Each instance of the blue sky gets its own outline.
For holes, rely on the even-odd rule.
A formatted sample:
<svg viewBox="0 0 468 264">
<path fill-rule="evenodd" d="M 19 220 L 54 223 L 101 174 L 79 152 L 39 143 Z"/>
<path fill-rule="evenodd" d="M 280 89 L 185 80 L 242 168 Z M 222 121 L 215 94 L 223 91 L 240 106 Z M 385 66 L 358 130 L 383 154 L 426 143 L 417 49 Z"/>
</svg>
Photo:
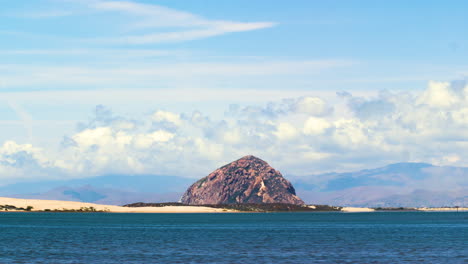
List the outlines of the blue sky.
<svg viewBox="0 0 468 264">
<path fill-rule="evenodd" d="M 454 165 L 466 165 L 461 157 L 463 137 L 455 132 L 465 130 L 465 81 L 467 73 L 468 41 L 466 14 L 467 3 L 463 1 L 243 1 L 185 0 L 147 1 L 58 0 L 18 1 L 3 2 L 0 14 L 0 123 L 2 130 L 0 141 L 4 173 L 23 177 L 30 168 L 21 168 L 13 157 L 32 159 L 45 175 L 60 174 L 88 176 L 108 172 L 124 159 L 128 164 L 115 173 L 135 173 L 146 172 L 184 174 L 201 161 L 215 166 L 243 154 L 265 156 L 293 173 L 304 174 L 311 170 L 326 171 L 372 167 L 398 161 L 417 161 Z M 434 148 L 429 150 L 415 142 L 414 147 L 403 148 L 401 137 L 421 138 L 420 129 L 427 133 L 426 142 L 434 143 Z M 285 153 L 301 153 L 291 159 L 272 153 L 268 146 Z M 109 156 L 102 164 L 91 163 L 92 155 Z M 342 153 L 349 151 L 363 151 L 370 155 L 352 157 Z M 171 163 L 186 157 L 187 163 L 179 168 Z M 122 149 L 105 149 L 123 139 Z M 453 133 L 436 130 L 438 126 L 453 127 Z M 189 144 L 176 155 L 170 156 L 181 144 Z M 90 139 L 111 137 L 105 142 Z M 440 124 L 433 119 L 441 115 Z"/>
</svg>

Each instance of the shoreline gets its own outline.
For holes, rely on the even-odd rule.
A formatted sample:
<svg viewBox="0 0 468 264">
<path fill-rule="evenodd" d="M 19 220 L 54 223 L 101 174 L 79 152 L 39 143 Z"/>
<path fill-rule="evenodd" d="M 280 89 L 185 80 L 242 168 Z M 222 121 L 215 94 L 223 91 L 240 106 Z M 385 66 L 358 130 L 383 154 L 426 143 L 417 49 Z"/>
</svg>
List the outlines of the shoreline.
<svg viewBox="0 0 468 264">
<path fill-rule="evenodd" d="M 468 212 L 468 207 L 461 207 L 457 208 L 451 207 L 433 207 L 435 208 L 427 207 L 423 207 L 421 208 L 417 208 L 418 211 L 429 212 Z"/>
<path fill-rule="evenodd" d="M 98 212 L 121 213 L 220 213 L 235 212 L 230 210 L 199 206 L 176 206 L 154 207 L 128 207 L 112 205 L 106 205 L 71 201 L 49 200 L 27 199 L 0 197 L 0 205 L 11 205 L 20 208 L 26 208 L 30 205 L 32 207 L 30 212 L 55 212 L 59 211 L 68 212 Z M 25 210 L 8 210 L 8 212 L 29 212 Z M 76 211 L 78 210 L 84 210 L 82 211 Z M 1 213 L 6 211 L 0 211 Z"/>
<path fill-rule="evenodd" d="M 241 208 L 234 208 L 227 206 L 224 209 L 221 204 L 215 207 L 211 206 L 201 206 L 179 205 L 175 204 L 160 206 L 146 206 L 136 207 L 109 205 L 71 201 L 51 200 L 27 199 L 0 197 L 0 212 L 96 212 L 119 213 L 233 213 L 254 212 L 256 211 L 250 211 L 238 210 Z M 436 207 L 406 208 L 380 208 L 358 207 L 335 207 L 341 209 L 331 212 L 354 213 L 383 212 L 468 212 L 468 207 Z M 315 208 L 313 204 L 306 207 Z M 282 212 L 297 212 L 295 210 Z M 264 211 L 267 212 L 276 212 L 274 211 Z M 323 212 L 319 210 L 314 212 Z"/>
</svg>

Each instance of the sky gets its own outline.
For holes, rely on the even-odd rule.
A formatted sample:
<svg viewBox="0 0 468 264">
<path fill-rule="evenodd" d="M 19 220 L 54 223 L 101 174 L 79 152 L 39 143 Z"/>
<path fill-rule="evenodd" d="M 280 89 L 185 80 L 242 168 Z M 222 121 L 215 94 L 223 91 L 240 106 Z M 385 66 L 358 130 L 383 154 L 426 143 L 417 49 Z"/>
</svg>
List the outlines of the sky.
<svg viewBox="0 0 468 264">
<path fill-rule="evenodd" d="M 468 89 L 466 85 L 468 48 L 466 11 L 468 6 L 465 1 L 255 1 L 175 0 L 153 1 L 55 0 L 3 1 L 0 17 L 0 178 L 6 182 L 66 177 L 77 178 L 108 174 L 164 174 L 198 178 L 226 163 L 248 154 L 258 155 L 286 174 L 301 175 L 372 168 L 396 162 L 425 162 L 437 165 L 468 166 L 465 154 L 468 149 Z"/>
</svg>

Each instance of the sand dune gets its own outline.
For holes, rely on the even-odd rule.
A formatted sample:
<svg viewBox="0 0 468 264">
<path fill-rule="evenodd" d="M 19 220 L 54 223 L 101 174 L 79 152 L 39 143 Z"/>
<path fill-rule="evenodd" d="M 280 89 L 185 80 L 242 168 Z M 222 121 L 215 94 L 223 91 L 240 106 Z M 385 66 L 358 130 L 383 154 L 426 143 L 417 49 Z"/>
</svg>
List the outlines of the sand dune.
<svg viewBox="0 0 468 264">
<path fill-rule="evenodd" d="M 68 201 L 50 200 L 22 199 L 0 197 L 0 205 L 12 205 L 19 208 L 20 207 L 26 208 L 28 205 L 33 207 L 32 211 L 42 211 L 46 209 L 55 210 L 73 209 L 77 210 L 83 207 L 92 207 L 99 211 L 105 211 L 119 213 L 209 213 L 230 212 L 223 209 L 198 206 L 176 206 L 154 207 L 125 207 L 119 206 L 88 203 Z"/>
<path fill-rule="evenodd" d="M 461 207 L 457 209 L 458 208 L 448 207 L 432 208 L 428 208 L 422 207 L 424 208 L 417 208 L 418 210 L 423 211 L 441 211 L 454 212 L 458 211 L 460 212 L 464 211 L 468 211 L 468 208 L 466 207 Z"/>
<path fill-rule="evenodd" d="M 376 210 L 371 208 L 357 207 L 343 207 L 341 210 L 341 211 L 346 212 L 372 212 Z"/>
<path fill-rule="evenodd" d="M 90 208 L 91 207 L 98 211 L 104 211 L 118 213 L 210 213 L 233 212 L 237 211 L 219 208 L 215 208 L 200 206 L 176 206 L 154 207 L 128 207 L 79 202 L 70 201 L 50 200 L 27 199 L 23 199 L 0 197 L 0 205 L 12 205 L 18 208 L 25 208 L 29 206 L 33 207 L 32 211 L 43 211 L 47 209 L 52 210 L 78 210 L 84 207 Z M 340 210 L 343 212 L 372 212 L 376 210 L 371 208 L 359 207 L 344 207 Z M 454 208 L 415 208 L 416 210 L 425 211 L 458 211 Z M 459 211 L 468 211 L 467 207 L 461 207 L 457 210 Z"/>
</svg>

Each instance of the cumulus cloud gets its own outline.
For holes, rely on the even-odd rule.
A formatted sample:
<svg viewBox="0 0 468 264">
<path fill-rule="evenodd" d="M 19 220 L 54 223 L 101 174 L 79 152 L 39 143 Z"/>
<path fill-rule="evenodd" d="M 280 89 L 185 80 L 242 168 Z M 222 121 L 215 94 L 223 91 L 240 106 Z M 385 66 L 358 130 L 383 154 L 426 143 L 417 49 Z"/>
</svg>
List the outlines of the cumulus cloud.
<svg viewBox="0 0 468 264">
<path fill-rule="evenodd" d="M 310 97 L 302 97 L 292 101 L 290 105 L 291 110 L 295 112 L 313 115 L 322 115 L 326 113 L 329 109 L 328 109 L 326 104 L 325 101 L 320 98 L 316 97 L 312 97 L 308 96 Z"/>
<path fill-rule="evenodd" d="M 444 82 L 430 82 L 428 88 L 419 98 L 418 103 L 421 104 L 427 104 L 427 105 L 439 108 L 446 108 L 451 106 L 457 103 L 459 99 L 457 95 L 453 92 L 456 92 L 451 88 L 450 83 Z"/>
<path fill-rule="evenodd" d="M 35 147 L 30 144 L 18 144 L 12 141 L 6 141 L 0 148 L 0 178 L 2 178 L 3 183 L 7 183 L 29 178 L 51 178 L 56 177 L 62 174 L 61 171 L 63 169 L 61 161 L 51 159 L 43 149 Z M 54 175 L 48 175 L 48 173 L 52 173 Z"/>
<path fill-rule="evenodd" d="M 468 126 L 468 87 L 444 83 L 430 82 L 426 91 L 411 93 L 385 91 L 373 97 L 361 97 L 340 93 L 334 100 L 315 97 L 299 97 L 270 102 L 262 106 L 256 105 L 245 106 L 233 105 L 226 108 L 223 118 L 214 118 L 198 111 L 190 113 L 179 113 L 158 109 L 147 115 L 137 118 L 117 116 L 104 106 L 97 106 L 91 119 L 79 125 L 76 133 L 65 136 L 59 149 L 54 153 L 28 144 L 23 145 L 8 141 L 0 149 L 0 168 L 4 177 L 11 175 L 50 175 L 50 173 L 80 177 L 109 173 L 141 173 L 179 175 L 199 178 L 218 166 L 247 154 L 258 155 L 287 174 L 308 175 L 329 171 L 344 171 L 376 167 L 396 162 L 428 162 L 437 165 L 467 166 L 468 162 L 464 157 L 468 147 L 466 130 Z"/>
<path fill-rule="evenodd" d="M 312 116 L 307 119 L 304 124 L 303 133 L 306 135 L 317 135 L 322 134 L 332 125 L 326 120 L 327 119 L 314 117 Z"/>
<path fill-rule="evenodd" d="M 154 121 L 154 126 L 159 127 L 163 127 L 170 130 L 175 130 L 182 125 L 182 121 L 179 114 L 176 114 L 171 112 L 158 110 L 152 115 L 153 123 Z"/>
<path fill-rule="evenodd" d="M 281 140 L 289 140 L 293 138 L 297 135 L 297 129 L 291 124 L 285 122 L 281 122 L 276 126 L 276 130 L 274 133 L 280 141 Z"/>
</svg>

